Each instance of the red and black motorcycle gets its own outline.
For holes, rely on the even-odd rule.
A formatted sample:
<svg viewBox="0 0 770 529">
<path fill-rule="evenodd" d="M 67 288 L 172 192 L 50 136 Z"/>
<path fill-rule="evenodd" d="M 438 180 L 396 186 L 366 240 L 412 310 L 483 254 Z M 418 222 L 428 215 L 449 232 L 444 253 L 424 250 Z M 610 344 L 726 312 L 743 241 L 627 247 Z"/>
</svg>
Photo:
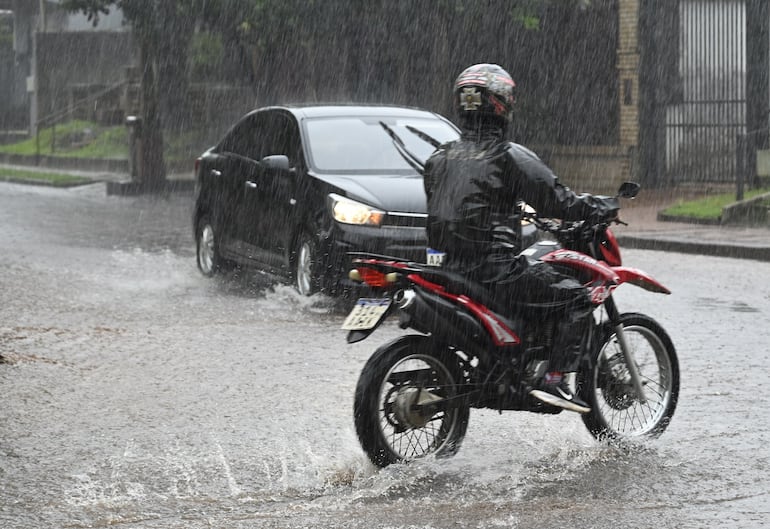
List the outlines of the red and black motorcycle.
<svg viewBox="0 0 770 529">
<path fill-rule="evenodd" d="M 470 407 L 557 414 L 563 410 L 530 396 L 529 392 L 545 374 L 555 324 L 512 317 L 496 304 L 489 290 L 439 267 L 368 254 L 356 254 L 350 276 L 371 288 L 379 297 L 360 298 L 341 327 L 348 332 L 348 343 L 363 340 L 391 315 L 398 315 L 400 327 L 419 332 L 398 338 L 378 348 L 364 366 L 356 388 L 354 409 L 356 432 L 368 457 L 378 466 L 429 456 L 451 456 L 458 450 L 467 430 Z M 607 222 L 557 222 L 530 215 L 530 220 L 555 240 L 542 240 L 523 252 L 529 259 L 547 262 L 586 285 L 595 308 L 592 326 L 582 340 L 584 354 L 580 371 L 571 383 L 592 411 L 581 416 L 587 428 L 597 438 L 655 437 L 663 432 L 675 411 L 679 390 L 679 367 L 674 345 L 663 327 L 645 314 L 619 312 L 611 293 L 626 282 L 656 293 L 670 294 L 669 289 L 642 271 L 622 265 L 619 246 Z M 639 192 L 637 183 L 622 184 L 617 197 L 632 198 Z M 428 263 L 438 257 L 429 251 Z"/>
</svg>

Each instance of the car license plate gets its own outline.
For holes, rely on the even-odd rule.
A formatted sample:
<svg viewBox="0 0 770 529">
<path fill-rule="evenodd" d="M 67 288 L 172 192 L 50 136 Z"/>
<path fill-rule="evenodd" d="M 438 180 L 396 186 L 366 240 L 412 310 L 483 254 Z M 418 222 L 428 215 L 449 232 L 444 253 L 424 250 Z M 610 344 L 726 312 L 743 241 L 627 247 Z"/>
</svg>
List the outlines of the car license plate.
<svg viewBox="0 0 770 529">
<path fill-rule="evenodd" d="M 343 323 L 342 330 L 366 330 L 374 328 L 386 313 L 391 303 L 390 298 L 360 298 Z"/>
<path fill-rule="evenodd" d="M 426 248 L 426 261 L 427 265 L 434 266 L 442 266 L 446 253 L 430 248 Z"/>
</svg>

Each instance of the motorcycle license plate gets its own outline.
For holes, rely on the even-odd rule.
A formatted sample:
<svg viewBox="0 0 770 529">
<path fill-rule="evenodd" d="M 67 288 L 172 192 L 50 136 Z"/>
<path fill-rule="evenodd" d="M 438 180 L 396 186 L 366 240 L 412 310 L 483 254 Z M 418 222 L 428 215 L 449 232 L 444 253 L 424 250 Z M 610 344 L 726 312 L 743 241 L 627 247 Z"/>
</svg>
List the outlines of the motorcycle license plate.
<svg viewBox="0 0 770 529">
<path fill-rule="evenodd" d="M 430 248 L 426 248 L 426 264 L 430 266 L 442 266 L 446 253 Z"/>
<path fill-rule="evenodd" d="M 391 302 L 390 298 L 360 298 L 343 323 L 341 329 L 344 330 L 366 330 L 374 328 L 384 316 L 390 306 Z"/>
</svg>

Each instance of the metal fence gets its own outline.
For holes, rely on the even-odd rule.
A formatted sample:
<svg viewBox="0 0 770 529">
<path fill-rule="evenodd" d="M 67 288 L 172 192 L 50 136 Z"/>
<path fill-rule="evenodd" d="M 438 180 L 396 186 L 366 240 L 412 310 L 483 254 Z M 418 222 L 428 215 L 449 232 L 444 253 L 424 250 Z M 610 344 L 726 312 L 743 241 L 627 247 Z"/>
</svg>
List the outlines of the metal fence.
<svg viewBox="0 0 770 529">
<path fill-rule="evenodd" d="M 738 137 L 746 133 L 746 6 L 744 0 L 680 0 L 678 13 L 679 21 L 678 56 L 680 85 L 674 102 L 667 106 L 665 114 L 665 166 L 668 180 L 675 183 L 695 182 L 731 183 L 736 181 Z"/>
</svg>

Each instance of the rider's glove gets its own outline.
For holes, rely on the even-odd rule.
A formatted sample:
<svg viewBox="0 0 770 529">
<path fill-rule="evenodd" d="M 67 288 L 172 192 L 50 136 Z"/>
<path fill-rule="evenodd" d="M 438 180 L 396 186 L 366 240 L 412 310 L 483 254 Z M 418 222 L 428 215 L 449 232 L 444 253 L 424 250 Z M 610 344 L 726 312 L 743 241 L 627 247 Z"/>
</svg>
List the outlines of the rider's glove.
<svg viewBox="0 0 770 529">
<path fill-rule="evenodd" d="M 602 216 L 602 221 L 609 224 L 619 219 L 619 208 L 616 207 L 611 209 L 604 212 Z"/>
</svg>

